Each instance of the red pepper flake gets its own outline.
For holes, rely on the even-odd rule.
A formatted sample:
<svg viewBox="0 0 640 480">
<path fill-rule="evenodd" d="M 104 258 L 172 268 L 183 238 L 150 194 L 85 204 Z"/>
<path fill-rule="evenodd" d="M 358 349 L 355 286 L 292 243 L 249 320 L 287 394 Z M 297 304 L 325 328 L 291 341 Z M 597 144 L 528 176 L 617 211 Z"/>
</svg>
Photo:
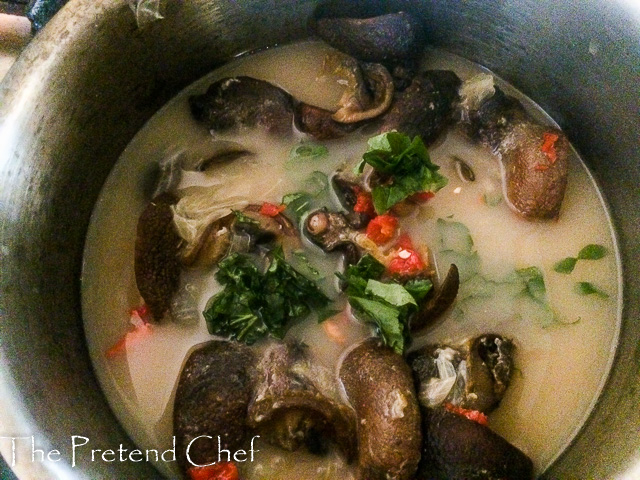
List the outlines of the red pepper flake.
<svg viewBox="0 0 640 480">
<path fill-rule="evenodd" d="M 426 264 L 422 259 L 417 251 L 413 248 L 413 244 L 410 238 L 407 234 L 402 234 L 396 243 L 396 254 L 389 264 L 388 270 L 391 274 L 395 274 L 403 276 L 413 276 L 423 272 L 426 268 Z"/>
<path fill-rule="evenodd" d="M 367 227 L 366 232 L 367 236 L 377 244 L 382 245 L 390 241 L 395 234 L 398 222 L 394 216 L 388 215 L 379 215 L 370 221 Z"/>
<path fill-rule="evenodd" d="M 435 196 L 435 193 L 434 193 L 430 191 L 425 191 L 423 192 L 419 192 L 408 197 L 408 200 L 414 203 L 422 204 L 425 203 Z"/>
<path fill-rule="evenodd" d="M 395 247 L 402 248 L 410 250 L 414 250 L 413 243 L 410 237 L 407 233 L 402 233 L 398 238 L 396 242 Z"/>
<path fill-rule="evenodd" d="M 221 462 L 216 464 L 199 467 L 193 467 L 188 470 L 188 473 L 190 480 L 239 480 L 239 473 L 236 465 L 232 462 Z"/>
<path fill-rule="evenodd" d="M 488 417 L 483 413 L 477 410 L 465 409 L 454 405 L 450 403 L 445 403 L 444 406 L 446 410 L 455 414 L 463 416 L 468 419 L 477 423 L 484 426 L 489 426 Z"/>
<path fill-rule="evenodd" d="M 130 322 L 134 328 L 121 337 L 114 345 L 107 350 L 105 354 L 107 358 L 113 358 L 126 352 L 127 346 L 129 346 L 139 342 L 152 333 L 152 327 L 148 320 L 150 312 L 147 306 L 143 305 L 144 306 L 130 310 Z"/>
<path fill-rule="evenodd" d="M 363 190 L 358 187 L 354 187 L 354 191 L 357 195 L 357 199 L 355 204 L 353 208 L 354 212 L 367 214 L 371 217 L 375 217 L 376 215 L 371 193 Z"/>
<path fill-rule="evenodd" d="M 260 214 L 269 217 L 274 217 L 280 214 L 286 209 L 286 205 L 276 205 L 268 202 L 264 202 L 261 207 L 259 211 Z"/>
<path fill-rule="evenodd" d="M 137 308 L 132 309 L 130 312 L 130 316 L 137 314 L 145 323 L 149 323 L 150 319 L 150 311 L 146 303 L 141 306 Z"/>
<path fill-rule="evenodd" d="M 557 159 L 557 153 L 555 147 L 555 143 L 559 138 L 559 134 L 549 132 L 545 132 L 543 135 L 543 142 L 541 147 L 541 151 L 546 155 L 552 165 Z"/>
</svg>

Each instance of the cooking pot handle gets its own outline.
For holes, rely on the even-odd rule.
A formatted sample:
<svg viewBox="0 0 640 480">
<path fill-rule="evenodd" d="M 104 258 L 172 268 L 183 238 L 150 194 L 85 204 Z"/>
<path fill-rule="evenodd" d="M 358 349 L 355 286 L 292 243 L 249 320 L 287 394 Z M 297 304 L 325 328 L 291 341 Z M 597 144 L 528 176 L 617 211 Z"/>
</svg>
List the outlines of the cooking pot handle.
<svg viewBox="0 0 640 480">
<path fill-rule="evenodd" d="M 31 21 L 34 32 L 40 30 L 68 0 L 0 0 L 0 13 L 26 16 Z M 134 12 L 138 26 L 141 28 L 152 22 L 164 18 L 162 13 L 165 7 L 166 0 L 129 0 L 129 4 Z"/>
<path fill-rule="evenodd" d="M 22 15 L 28 17 L 31 22 L 34 31 L 39 31 L 68 0 L 0 0 L 0 13 L 5 13 L 17 15 Z"/>
</svg>

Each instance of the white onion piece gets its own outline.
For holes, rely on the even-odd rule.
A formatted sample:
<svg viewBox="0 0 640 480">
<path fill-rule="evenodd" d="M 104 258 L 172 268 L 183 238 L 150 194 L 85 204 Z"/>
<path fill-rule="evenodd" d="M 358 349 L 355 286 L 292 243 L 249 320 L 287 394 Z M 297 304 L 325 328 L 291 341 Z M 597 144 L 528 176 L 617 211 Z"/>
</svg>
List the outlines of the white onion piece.
<svg viewBox="0 0 640 480">
<path fill-rule="evenodd" d="M 470 112 L 477 110 L 484 101 L 494 95 L 495 91 L 493 75 L 481 73 L 465 81 L 459 89 L 461 117 L 463 121 L 468 121 Z"/>
<path fill-rule="evenodd" d="M 451 391 L 456 382 L 457 376 L 456 370 L 451 360 L 455 354 L 454 350 L 447 348 L 438 350 L 438 356 L 435 361 L 438 372 L 438 378 L 432 378 L 425 384 L 421 385 L 419 395 L 421 402 L 428 407 L 434 407 L 444 402 Z"/>
</svg>

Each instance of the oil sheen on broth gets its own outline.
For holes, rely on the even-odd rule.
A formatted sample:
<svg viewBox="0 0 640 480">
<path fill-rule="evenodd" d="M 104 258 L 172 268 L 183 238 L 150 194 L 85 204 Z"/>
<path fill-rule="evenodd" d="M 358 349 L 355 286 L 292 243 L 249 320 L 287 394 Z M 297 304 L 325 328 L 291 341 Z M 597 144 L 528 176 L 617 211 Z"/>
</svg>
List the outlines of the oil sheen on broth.
<svg viewBox="0 0 640 480">
<path fill-rule="evenodd" d="M 500 192 L 498 160 L 451 128 L 445 139 L 430 149 L 430 155 L 450 184 L 401 223 L 415 241 L 429 247 L 430 259 L 440 276 L 437 218 L 460 222 L 468 227 L 481 262 L 481 273 L 488 278 L 503 278 L 514 269 L 534 265 L 542 269 L 551 306 L 560 322 L 546 327 L 514 312 L 512 298 L 498 295 L 465 303 L 464 310 L 454 307 L 423 336 L 414 340 L 414 347 L 428 342 L 455 341 L 491 331 L 513 339 L 517 347 L 515 376 L 499 408 L 490 415 L 490 427 L 532 458 L 537 474 L 543 471 L 573 437 L 592 407 L 607 374 L 617 340 L 619 312 L 619 269 L 610 221 L 591 176 L 577 156 L 572 154 L 568 187 L 558 221 L 532 222 L 520 219 L 503 202 L 491 207 L 481 199 L 489 192 Z M 145 204 L 145 180 L 151 164 L 179 153 L 194 158 L 208 155 L 214 137 L 191 118 L 186 96 L 204 91 L 213 79 L 236 75 L 249 75 L 276 84 L 303 101 L 332 110 L 344 88 L 332 78 L 321 74 L 323 55 L 330 49 L 323 44 L 305 42 L 242 57 L 190 86 L 155 115 L 126 148 L 104 187 L 89 227 L 82 280 L 83 310 L 87 342 L 99 381 L 116 415 L 139 448 L 164 450 L 171 447 L 173 394 L 184 361 L 191 347 L 211 339 L 201 314 L 198 322 L 156 324 L 150 336 L 127 348 L 126 355 L 106 359 L 105 352 L 129 329 L 129 309 L 140 304 L 133 268 L 136 221 Z M 302 163 L 292 169 L 285 163 L 297 139 L 281 140 L 256 131 L 233 135 L 218 135 L 214 138 L 235 141 L 257 154 L 218 166 L 213 176 L 198 180 L 186 176 L 183 181 L 219 185 L 220 195 L 237 194 L 252 203 L 279 202 L 283 195 L 298 190 L 300 182 L 315 170 L 329 174 L 340 166 L 356 164 L 366 149 L 367 132 L 357 132 L 343 139 L 324 142 L 330 154 L 322 160 Z M 321 458 L 302 452 L 288 453 L 258 441 L 256 461 L 241 466 L 245 478 L 353 479 L 353 468 L 344 464 L 337 452 Z M 295 325 L 287 335 L 307 342 L 314 360 L 333 370 L 345 348 L 372 334 L 370 329 L 354 320 L 349 325 L 343 345 L 330 340 L 322 326 L 311 320 Z M 424 67 L 452 69 L 464 80 L 483 70 L 475 64 L 439 51 L 426 52 Z M 211 274 L 183 275 L 181 291 L 193 296 L 201 313 L 209 297 L 219 288 Z M 600 261 L 580 261 L 570 277 L 553 271 L 556 261 L 574 255 L 587 244 L 602 244 L 609 254 Z M 608 294 L 608 298 L 578 295 L 573 287 L 577 281 L 590 281 Z M 453 157 L 461 158 L 473 168 L 477 181 L 465 184 L 456 173 Z M 534 115 L 550 123 L 539 108 L 512 88 L 495 79 L 509 94 L 517 96 Z M 322 276 L 332 278 L 337 265 L 334 257 L 324 261 Z M 168 476 L 176 476 L 175 463 L 160 462 L 157 467 Z"/>
</svg>

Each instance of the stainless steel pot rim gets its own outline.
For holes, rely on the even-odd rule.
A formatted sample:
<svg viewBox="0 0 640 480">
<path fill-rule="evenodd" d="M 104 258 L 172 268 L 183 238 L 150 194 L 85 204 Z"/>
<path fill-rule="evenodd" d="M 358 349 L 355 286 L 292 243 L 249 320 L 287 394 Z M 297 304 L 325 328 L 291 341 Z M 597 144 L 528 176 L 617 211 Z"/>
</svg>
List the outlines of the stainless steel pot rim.
<svg viewBox="0 0 640 480">
<path fill-rule="evenodd" d="M 96 389 L 78 321 L 77 283 L 83 235 L 91 210 L 91 204 L 113 161 L 131 136 L 170 94 L 234 53 L 259 47 L 261 42 L 280 43 L 303 34 L 304 19 L 315 7 L 315 1 L 283 0 L 282 5 L 268 5 L 274 15 L 265 17 L 264 1 L 250 0 L 227 11 L 227 27 L 217 1 L 195 0 L 169 12 L 166 19 L 137 32 L 126 0 L 103 2 L 72 0 L 44 31 L 38 35 L 0 87 L 0 236 L 2 243 L 4 281 L 0 278 L 0 409 L 12 414 L 0 417 L 0 432 L 32 433 L 54 449 L 61 432 L 71 425 L 84 425 L 117 442 L 127 441 Z M 547 478 L 597 477 L 638 478 L 640 474 L 637 401 L 640 385 L 637 350 L 640 334 L 633 322 L 640 314 L 633 292 L 640 290 L 636 274 L 638 239 L 637 185 L 640 180 L 637 114 L 640 109 L 637 91 L 640 60 L 640 4 L 630 0 L 611 2 L 590 0 L 577 7 L 569 2 L 518 0 L 508 4 L 451 6 L 444 3 L 405 2 L 429 19 L 428 32 L 438 45 L 483 63 L 523 89 L 558 119 L 589 163 L 607 197 L 619 240 L 619 254 L 624 266 L 624 306 L 620 346 L 610 378 L 594 414 L 571 447 L 548 474 Z M 81 472 L 60 461 L 41 472 L 16 470 L 21 478 L 77 478 L 98 473 Z M 535 12 L 553 12 L 556 23 L 542 23 L 558 47 L 543 49 L 546 38 L 535 34 Z M 85 182 L 85 201 L 68 189 L 75 182 L 84 181 L 71 170 L 92 163 L 96 177 Z M 101 112 L 107 118 L 118 118 L 124 125 L 110 125 L 108 137 L 92 125 Z M 195 43 L 184 52 L 190 66 L 178 71 L 175 54 L 188 40 Z M 117 92 L 142 92 L 143 100 L 134 105 L 124 105 Z M 184 33 L 186 26 L 216 42 L 214 48 Z M 24 351 L 39 361 L 42 371 L 25 369 Z M 86 395 L 86 401 L 61 400 L 64 389 Z M 573 48 L 594 41 L 600 46 L 596 56 L 590 60 L 588 49 Z M 84 94 L 78 89 L 82 75 L 96 83 Z M 53 421 L 44 411 L 52 407 L 68 413 Z M 71 331 L 65 332 L 40 316 L 52 315 Z M 136 62 L 105 68 L 123 57 L 136 58 Z M 46 338 L 48 333 L 31 318 L 44 322 L 58 338 Z M 35 294 L 41 295 L 41 305 L 19 299 Z M 77 132 L 97 141 L 89 147 Z M 478 46 L 489 47 L 485 58 L 480 57 Z M 176 37 L 168 35 L 168 30 L 184 27 Z M 197 64 L 202 51 L 212 60 Z M 6 444 L 0 443 L 2 455 L 11 456 Z M 450 30 L 464 20 L 467 30 Z M 68 358 L 68 351 L 77 352 L 78 363 Z M 52 367 L 78 380 L 64 379 Z M 246 39 L 245 32 L 255 30 L 254 39 Z M 544 56 L 554 51 L 556 64 Z M 144 470 L 145 479 L 156 475 L 150 470 Z M 72 151 L 77 158 L 68 159 L 64 153 Z M 67 126 L 55 123 L 65 116 Z M 163 51 L 154 50 L 153 45 L 164 45 Z M 65 220 L 54 226 L 56 216 Z"/>
</svg>

